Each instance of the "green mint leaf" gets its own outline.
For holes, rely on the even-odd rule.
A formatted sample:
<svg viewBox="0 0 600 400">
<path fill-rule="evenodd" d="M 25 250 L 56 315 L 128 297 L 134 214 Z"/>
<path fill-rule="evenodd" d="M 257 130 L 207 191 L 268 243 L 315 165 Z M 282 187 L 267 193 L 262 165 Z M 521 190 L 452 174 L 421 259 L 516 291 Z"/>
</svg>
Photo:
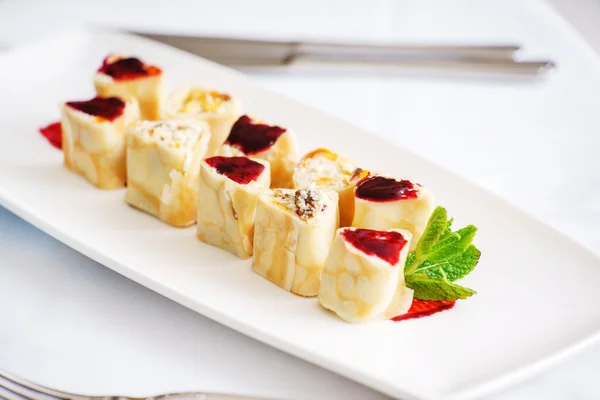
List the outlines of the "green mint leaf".
<svg viewBox="0 0 600 400">
<path fill-rule="evenodd" d="M 448 227 L 448 221 L 447 212 L 445 208 L 438 206 L 432 213 L 428 221 L 426 228 L 417 245 L 415 251 L 415 257 L 419 260 L 423 255 L 427 254 L 438 240 L 438 238 L 444 234 Z"/>
<path fill-rule="evenodd" d="M 470 246 L 477 230 L 476 226 L 470 225 L 455 232 L 454 233 L 460 237 L 452 240 L 446 239 L 449 242 L 444 246 L 433 246 L 435 247 L 425 258 L 434 264 L 438 264 L 448 260 L 456 258 L 465 251 Z"/>
<path fill-rule="evenodd" d="M 443 280 L 433 279 L 425 274 L 416 274 L 406 277 L 406 285 L 410 288 L 414 290 L 414 297 L 423 300 L 445 300 L 449 301 L 461 299 L 465 299 L 477 293 L 475 291 Z"/>
<path fill-rule="evenodd" d="M 415 270 L 415 274 L 424 273 L 433 279 L 445 279 L 452 282 L 462 278 L 469 274 L 475 267 L 479 260 L 481 253 L 474 245 L 470 245 L 464 252 L 460 253 L 457 257 L 449 259 L 437 264 L 434 264 L 429 261 L 424 262 Z"/>
<path fill-rule="evenodd" d="M 476 227 L 472 225 L 469 225 L 465 227 L 460 229 L 455 232 L 456 233 L 463 239 L 468 237 L 468 239 L 470 243 L 473 239 L 477 231 Z"/>
<path fill-rule="evenodd" d="M 414 263 L 415 259 L 415 251 L 411 251 L 407 256 L 407 258 L 405 264 L 405 272 L 411 268 Z"/>
<path fill-rule="evenodd" d="M 459 257 L 447 261 L 442 267 L 446 274 L 447 279 L 452 282 L 453 282 L 466 276 L 474 269 L 480 259 L 481 253 L 472 243 Z"/>
<path fill-rule="evenodd" d="M 444 247 L 445 247 L 459 240 L 461 237 L 458 233 L 454 232 L 448 232 L 450 233 L 445 233 L 434 245 L 431 250 L 432 251 L 437 251 Z"/>
<path fill-rule="evenodd" d="M 451 227 L 454 220 L 454 218 L 450 218 L 448 221 L 446 228 L 444 232 L 440 237 L 438 240 L 440 241 L 444 239 L 449 235 L 452 233 Z"/>
<path fill-rule="evenodd" d="M 448 220 L 447 213 L 443 207 L 439 206 L 433 211 L 426 228 L 414 251 L 409 253 L 405 264 L 405 278 L 407 286 L 415 290 L 415 298 L 426 300 L 449 300 L 464 299 L 476 293 L 472 290 L 452 283 L 470 273 L 478 263 L 481 253 L 472 243 L 477 231 L 476 226 L 470 225 L 452 232 L 453 219 Z"/>
</svg>

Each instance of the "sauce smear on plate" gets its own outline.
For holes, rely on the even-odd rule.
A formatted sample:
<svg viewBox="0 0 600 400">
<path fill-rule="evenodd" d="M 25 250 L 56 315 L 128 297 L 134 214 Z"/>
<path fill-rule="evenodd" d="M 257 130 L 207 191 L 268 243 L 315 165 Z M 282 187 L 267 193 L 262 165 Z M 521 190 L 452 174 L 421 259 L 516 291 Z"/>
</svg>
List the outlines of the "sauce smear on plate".
<svg viewBox="0 0 600 400">
<path fill-rule="evenodd" d="M 40 133 L 48 140 L 51 145 L 58 149 L 62 150 L 62 135 L 61 122 L 60 121 L 49 124 L 48 126 L 39 129 Z"/>
<path fill-rule="evenodd" d="M 407 313 L 396 317 L 392 318 L 393 321 L 401 321 L 411 319 L 424 317 L 453 308 L 456 302 L 454 301 L 421 300 L 417 299 L 414 299 L 410 309 Z"/>
</svg>

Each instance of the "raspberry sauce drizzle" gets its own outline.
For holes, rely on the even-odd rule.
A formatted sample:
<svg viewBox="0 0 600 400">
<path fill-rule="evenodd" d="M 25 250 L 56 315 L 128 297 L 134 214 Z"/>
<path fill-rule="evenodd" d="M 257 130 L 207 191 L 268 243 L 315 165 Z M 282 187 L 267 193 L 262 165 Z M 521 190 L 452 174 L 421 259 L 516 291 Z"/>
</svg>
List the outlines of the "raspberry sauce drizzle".
<svg viewBox="0 0 600 400">
<path fill-rule="evenodd" d="M 90 115 L 100 117 L 110 121 L 112 121 L 122 115 L 125 108 L 125 102 L 116 97 L 97 97 L 86 101 L 81 101 L 67 102 L 66 105 L 72 108 Z"/>
<path fill-rule="evenodd" d="M 457 301 L 446 301 L 428 300 L 424 300 L 414 299 L 410 308 L 407 313 L 393 318 L 391 320 L 396 322 L 411 319 L 419 318 L 428 316 L 453 308 L 456 302 Z"/>
<path fill-rule="evenodd" d="M 399 232 L 391 231 L 382 231 L 367 229 L 344 229 L 341 233 L 344 239 L 350 243 L 356 248 L 367 254 L 376 256 L 394 266 L 398 263 L 400 253 L 408 241 Z"/>
<path fill-rule="evenodd" d="M 256 180 L 265 169 L 264 165 L 245 157 L 228 157 L 216 156 L 204 160 L 207 164 L 216 169 L 219 174 L 224 175 L 228 178 L 240 184 L 246 184 Z"/>
<path fill-rule="evenodd" d="M 357 197 L 367 200 L 380 202 L 384 202 L 398 200 L 413 199 L 418 197 L 418 191 L 413 183 L 407 180 L 397 180 L 390 178 L 379 176 L 374 176 L 372 177 L 368 177 L 359 182 L 355 192 Z"/>
<path fill-rule="evenodd" d="M 286 130 L 281 127 L 258 123 L 254 123 L 250 117 L 243 115 L 235 122 L 225 143 L 237 148 L 245 154 L 250 155 L 263 151 L 271 147 Z"/>
<path fill-rule="evenodd" d="M 137 58 L 131 57 L 119 59 L 111 63 L 108 62 L 109 56 L 103 60 L 103 65 L 99 68 L 98 72 L 111 76 L 115 80 L 126 80 L 139 78 L 149 76 L 159 75 L 162 72 L 160 68 L 147 65 Z"/>
<path fill-rule="evenodd" d="M 50 124 L 45 127 L 39 129 L 39 131 L 49 142 L 52 146 L 61 150 L 62 150 L 62 133 L 61 122 L 59 121 Z"/>
</svg>

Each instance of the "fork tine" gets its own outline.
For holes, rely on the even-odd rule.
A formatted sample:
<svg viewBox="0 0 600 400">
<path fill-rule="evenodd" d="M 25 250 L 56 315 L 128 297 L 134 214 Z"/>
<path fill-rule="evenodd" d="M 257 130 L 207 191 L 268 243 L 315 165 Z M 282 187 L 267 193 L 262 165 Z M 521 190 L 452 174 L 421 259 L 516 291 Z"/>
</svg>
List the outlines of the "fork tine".
<svg viewBox="0 0 600 400">
<path fill-rule="evenodd" d="M 2 370 L 0 370 L 0 378 L 13 384 L 13 385 L 17 385 L 26 390 L 37 392 L 39 394 L 49 396 L 43 399 L 49 399 L 56 400 L 54 399 L 69 400 L 86 400 L 87 398 L 83 396 L 73 395 L 56 390 L 47 388 L 25 380 L 17 377 L 13 375 Z"/>
<path fill-rule="evenodd" d="M 22 385 L 18 383 L 8 379 L 0 375 L 0 387 L 1 387 L 25 398 L 31 400 L 60 400 L 60 398 L 50 395 L 39 392 L 31 388 Z"/>
<path fill-rule="evenodd" d="M 17 377 L 4 371 L 0 370 L 0 399 L 13 400 L 163 400 L 176 399 L 187 400 L 191 399 L 198 400 L 259 400 L 258 398 L 225 394 L 195 393 L 175 393 L 158 395 L 150 397 L 101 396 L 86 396 L 71 394 L 48 388 Z"/>
<path fill-rule="evenodd" d="M 68 393 L 53 389 L 48 388 L 15 376 L 0 369 L 0 388 L 4 387 L 5 389 L 15 393 L 18 393 L 22 396 L 15 398 L 19 400 L 23 399 L 28 400 L 144 400 L 143 398 L 139 399 L 119 396 L 86 396 Z"/>
<path fill-rule="evenodd" d="M 7 389 L 2 386 L 0 386 L 0 399 L 13 400 L 30 400 L 26 398 L 11 391 Z"/>
</svg>

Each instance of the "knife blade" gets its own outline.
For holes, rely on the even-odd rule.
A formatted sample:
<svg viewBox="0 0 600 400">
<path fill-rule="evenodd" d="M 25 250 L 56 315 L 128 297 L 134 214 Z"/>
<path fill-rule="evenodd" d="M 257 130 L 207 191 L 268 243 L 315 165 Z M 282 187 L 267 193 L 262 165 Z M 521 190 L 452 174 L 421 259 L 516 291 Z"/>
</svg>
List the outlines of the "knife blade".
<svg viewBox="0 0 600 400">
<path fill-rule="evenodd" d="M 555 68 L 553 61 L 515 61 L 514 57 L 520 50 L 520 46 L 515 44 L 474 45 L 408 44 L 354 43 L 343 43 L 308 41 L 286 41 L 200 36 L 189 36 L 133 31 L 138 35 L 179 48 L 219 63 L 241 69 L 255 69 L 263 68 L 307 72 L 330 72 L 368 70 L 390 72 L 410 70 L 437 70 L 451 72 L 468 72 L 528 77 L 540 76 Z"/>
</svg>

